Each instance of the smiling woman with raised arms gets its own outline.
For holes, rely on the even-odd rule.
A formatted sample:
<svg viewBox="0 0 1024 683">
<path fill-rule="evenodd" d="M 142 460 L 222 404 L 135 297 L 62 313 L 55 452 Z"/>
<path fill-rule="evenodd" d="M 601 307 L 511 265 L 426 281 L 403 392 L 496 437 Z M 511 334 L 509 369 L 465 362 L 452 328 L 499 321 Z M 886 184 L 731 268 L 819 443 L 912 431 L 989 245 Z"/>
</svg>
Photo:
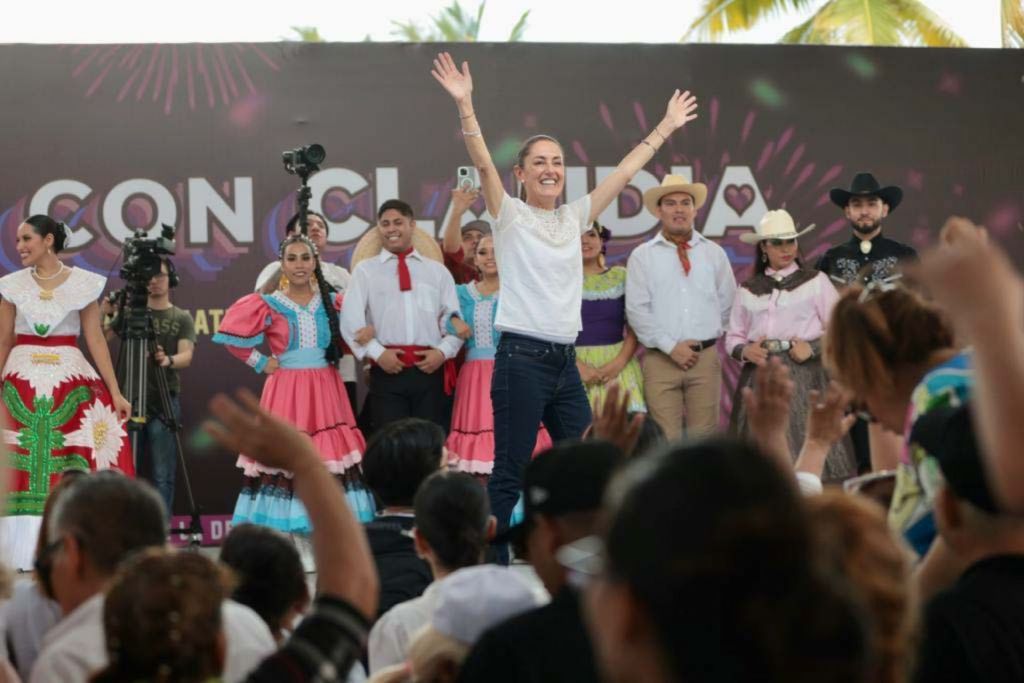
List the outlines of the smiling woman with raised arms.
<svg viewBox="0 0 1024 683">
<path fill-rule="evenodd" d="M 581 436 L 592 417 L 575 361 L 574 342 L 580 330 L 583 273 L 580 235 L 587 231 L 592 221 L 611 203 L 673 132 L 696 117 L 696 97 L 676 90 L 669 100 L 665 116 L 590 194 L 558 207 L 565 186 L 564 150 L 555 138 L 543 134 L 526 139 L 515 160 L 514 173 L 524 189 L 520 200 L 508 196 L 487 147 L 472 104 L 473 80 L 466 61 L 459 68 L 447 52 L 436 57 L 432 74 L 456 102 L 467 150 L 480 176 L 483 195 L 493 222 L 495 249 L 502 278 L 502 303 L 494 326 L 503 333 L 497 350 L 491 391 L 495 422 L 495 464 L 488 486 L 493 510 L 501 529 L 506 527 L 520 490 L 523 471 L 533 449 L 538 421 L 542 421 L 555 441 Z"/>
</svg>

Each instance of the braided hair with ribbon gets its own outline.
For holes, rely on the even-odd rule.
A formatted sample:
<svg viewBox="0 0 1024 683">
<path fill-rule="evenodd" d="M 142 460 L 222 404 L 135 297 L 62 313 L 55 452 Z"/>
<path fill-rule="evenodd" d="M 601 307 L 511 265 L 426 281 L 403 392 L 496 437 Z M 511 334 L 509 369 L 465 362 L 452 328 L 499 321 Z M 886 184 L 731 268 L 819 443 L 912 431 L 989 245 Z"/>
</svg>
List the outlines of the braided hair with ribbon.
<svg viewBox="0 0 1024 683">
<path fill-rule="evenodd" d="M 341 335 L 338 311 L 334 307 L 333 294 L 337 292 L 326 280 L 321 267 L 318 250 L 313 242 L 306 236 L 297 232 L 288 236 L 281 242 L 278 253 L 279 260 L 283 262 L 285 251 L 290 244 L 301 243 L 308 247 L 315 260 L 314 274 L 316 279 L 323 308 L 327 317 L 330 333 L 330 342 L 325 351 L 326 361 L 333 366 L 337 367 L 341 357 L 343 340 Z"/>
</svg>

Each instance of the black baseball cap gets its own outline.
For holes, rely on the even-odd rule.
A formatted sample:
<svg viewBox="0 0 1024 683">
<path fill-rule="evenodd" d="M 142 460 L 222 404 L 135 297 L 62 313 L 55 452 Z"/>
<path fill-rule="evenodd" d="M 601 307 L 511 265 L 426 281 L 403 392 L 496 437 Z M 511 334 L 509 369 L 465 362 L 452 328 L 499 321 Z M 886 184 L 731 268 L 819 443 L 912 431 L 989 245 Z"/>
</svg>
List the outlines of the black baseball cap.
<svg viewBox="0 0 1024 683">
<path fill-rule="evenodd" d="M 532 523 L 532 519 L 536 514 L 555 517 L 577 512 L 595 511 L 601 507 L 605 489 L 616 467 L 623 460 L 622 452 L 610 443 L 599 441 L 574 441 L 559 444 L 535 457 L 527 466 L 524 476 L 523 499 L 523 522 L 509 528 L 495 539 L 495 543 L 518 541 L 524 538 Z"/>
<path fill-rule="evenodd" d="M 915 421 L 911 434 L 911 442 L 916 443 L 938 461 L 945 482 L 957 497 L 990 514 L 1001 513 L 990 488 L 971 417 L 970 403 L 957 406 L 942 406 L 929 411 Z"/>
</svg>

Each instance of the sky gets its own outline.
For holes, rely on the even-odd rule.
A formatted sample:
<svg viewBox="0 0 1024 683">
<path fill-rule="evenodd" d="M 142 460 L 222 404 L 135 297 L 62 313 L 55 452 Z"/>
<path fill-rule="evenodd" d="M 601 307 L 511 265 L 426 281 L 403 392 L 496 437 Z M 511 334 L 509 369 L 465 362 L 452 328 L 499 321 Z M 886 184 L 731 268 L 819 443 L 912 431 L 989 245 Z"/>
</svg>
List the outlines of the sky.
<svg viewBox="0 0 1024 683">
<path fill-rule="evenodd" d="M 272 42 L 293 36 L 290 26 L 315 26 L 328 41 L 359 41 L 368 36 L 377 41 L 393 40 L 391 21 L 413 19 L 422 25 L 451 0 L 304 0 L 288 2 L 257 0 L 175 0 L 171 2 L 141 2 L 137 0 L 46 0 L 8 3 L 0 27 L 0 43 L 113 43 Z M 481 40 L 503 41 L 523 11 L 531 9 L 524 40 L 540 42 L 676 43 L 685 33 L 703 3 L 699 0 L 630 0 L 622 4 L 603 0 L 489 0 L 481 32 Z M 927 6 L 948 22 L 973 47 L 999 47 L 999 0 L 926 0 Z M 772 43 L 810 13 L 782 15 L 750 32 L 731 35 L 725 42 L 748 43 Z M 463 0 L 463 7 L 476 9 L 478 0 Z"/>
</svg>

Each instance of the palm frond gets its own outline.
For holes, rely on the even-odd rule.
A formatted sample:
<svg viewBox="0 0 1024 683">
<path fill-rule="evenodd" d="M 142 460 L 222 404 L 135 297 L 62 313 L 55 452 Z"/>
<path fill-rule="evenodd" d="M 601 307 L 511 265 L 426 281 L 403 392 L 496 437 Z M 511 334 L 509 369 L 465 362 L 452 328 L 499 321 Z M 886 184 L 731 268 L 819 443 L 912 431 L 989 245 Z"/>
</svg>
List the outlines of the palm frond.
<svg viewBox="0 0 1024 683">
<path fill-rule="evenodd" d="M 292 26 L 291 30 L 298 36 L 298 40 L 305 42 L 325 42 L 319 34 L 317 27 L 301 26 Z"/>
<path fill-rule="evenodd" d="M 1024 47 L 1024 2 L 1020 0 L 1001 0 L 1001 31 L 1003 47 L 1013 47 L 1020 48 Z"/>
<path fill-rule="evenodd" d="M 527 27 L 527 20 L 530 14 L 531 10 L 526 10 L 521 16 L 513 28 L 508 39 L 509 42 L 517 42 L 521 41 Z"/>
<path fill-rule="evenodd" d="M 966 42 L 946 23 L 920 0 L 827 0 L 813 16 L 784 35 L 780 42 L 786 43 L 897 46 L 914 45 L 956 47 L 966 46 Z"/>
<path fill-rule="evenodd" d="M 392 20 L 392 27 L 391 35 L 401 38 L 409 42 L 426 42 L 421 30 L 417 24 L 410 20 L 405 22 L 401 22 Z"/>
<path fill-rule="evenodd" d="M 893 0 L 899 14 L 903 21 L 903 30 L 904 44 L 917 45 L 923 45 L 931 47 L 967 47 L 966 41 L 954 31 L 952 27 L 944 21 L 923 3 L 918 0 Z"/>
<path fill-rule="evenodd" d="M 727 33 L 749 29 L 765 18 L 772 17 L 791 10 L 802 10 L 812 6 L 814 0 L 705 0 L 701 13 L 693 22 L 681 40 L 687 41 L 696 38 L 707 38 L 713 41 L 718 39 Z"/>
</svg>

